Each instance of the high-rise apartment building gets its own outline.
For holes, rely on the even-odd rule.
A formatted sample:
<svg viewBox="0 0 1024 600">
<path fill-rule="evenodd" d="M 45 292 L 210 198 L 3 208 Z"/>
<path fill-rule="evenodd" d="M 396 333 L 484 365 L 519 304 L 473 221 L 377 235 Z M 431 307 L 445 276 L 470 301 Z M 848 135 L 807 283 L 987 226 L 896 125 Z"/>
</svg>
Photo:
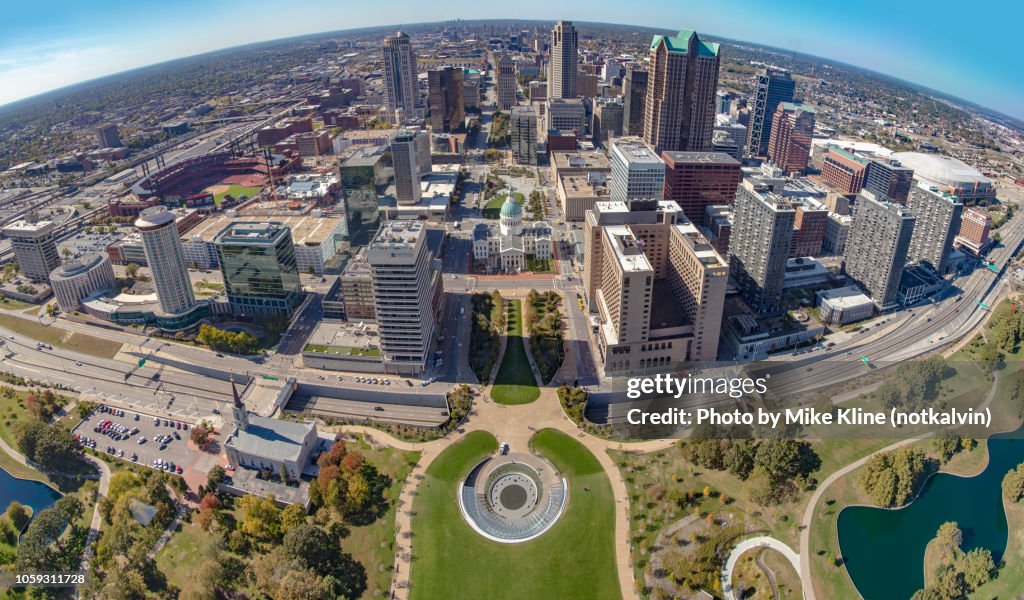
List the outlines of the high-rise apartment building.
<svg viewBox="0 0 1024 600">
<path fill-rule="evenodd" d="M 873 159 L 868 163 L 865 176 L 864 188 L 873 193 L 878 197 L 883 197 L 901 204 L 906 204 L 913 184 L 914 173 L 913 169 L 904 166 L 897 160 Z"/>
<path fill-rule="evenodd" d="M 954 241 L 954 246 L 959 249 L 978 257 L 989 246 L 989 235 L 992 224 L 992 219 L 987 213 L 975 208 L 970 208 L 963 212 L 960 230 Z"/>
<path fill-rule="evenodd" d="M 907 257 L 909 261 L 929 266 L 940 274 L 945 274 L 949 255 L 954 239 L 960 230 L 963 205 L 957 197 L 922 184 L 918 184 L 910 191 L 907 206 L 916 220 Z"/>
<path fill-rule="evenodd" d="M 634 64 L 626 67 L 626 73 L 624 78 L 622 91 L 623 99 L 623 135 L 636 136 L 642 136 L 643 132 L 647 90 L 648 73 L 642 65 Z"/>
<path fill-rule="evenodd" d="M 609 186 L 610 200 L 628 203 L 634 200 L 662 200 L 664 192 L 665 172 L 665 163 L 642 139 L 635 137 L 623 137 L 612 140 L 610 153 L 611 175 Z"/>
<path fill-rule="evenodd" d="M 431 350 L 442 283 L 439 269 L 431 268 L 432 254 L 426 242 L 426 227 L 420 221 L 391 221 L 382 225 L 366 250 L 366 258 L 371 270 L 383 361 L 386 372 L 398 374 L 416 374 L 423 372 Z"/>
<path fill-rule="evenodd" d="M 172 315 L 186 313 L 195 307 L 196 303 L 183 251 L 179 233 L 175 223 L 177 216 L 163 205 L 143 209 L 134 225 L 142 236 L 144 251 L 151 274 L 157 297 L 162 311 Z"/>
<path fill-rule="evenodd" d="M 399 205 L 415 205 L 421 198 L 420 175 L 420 158 L 416 132 L 408 130 L 401 130 L 395 134 L 391 141 L 392 161 L 394 169 L 396 199 Z"/>
<path fill-rule="evenodd" d="M 573 99 L 577 97 L 578 57 L 578 40 L 577 33 L 571 21 L 558 21 L 552 30 L 551 38 L 548 81 L 548 94 L 549 98 Z"/>
<path fill-rule="evenodd" d="M 651 45 L 643 139 L 658 151 L 705 151 L 710 149 L 715 118 L 715 97 L 719 71 L 719 44 L 702 41 L 694 30 L 683 30 L 676 36 L 655 36 Z"/>
<path fill-rule="evenodd" d="M 636 201 L 628 205 L 618 201 L 599 201 L 586 213 L 584 283 L 590 307 L 598 313 L 598 349 L 602 371 L 607 374 L 668 367 L 684 361 L 712 361 L 716 358 L 729 266 L 693 224 L 684 218 L 675 203 L 668 201 Z"/>
<path fill-rule="evenodd" d="M 416 57 L 412 49 L 411 41 L 408 34 L 400 31 L 384 39 L 383 47 L 383 63 L 386 105 L 389 111 L 393 114 L 401 108 L 407 116 L 414 114 L 420 103 L 418 89 Z"/>
<path fill-rule="evenodd" d="M 868 161 L 860 156 L 841 148 L 831 147 L 825 157 L 821 169 L 821 179 L 833 189 L 841 194 L 850 195 L 858 193 L 863 187 Z"/>
<path fill-rule="evenodd" d="M 768 156 L 773 163 L 785 172 L 801 174 L 806 170 L 809 158 L 815 123 L 815 112 L 812 108 L 788 102 L 779 103 L 773 118 L 768 148 Z"/>
<path fill-rule="evenodd" d="M 786 265 L 790 255 L 796 212 L 791 203 L 784 197 L 770 191 L 766 185 L 744 180 L 739 187 L 734 204 L 734 217 L 729 242 L 729 261 L 732 274 L 748 307 L 757 313 L 773 313 L 782 310 L 781 301 Z"/>
<path fill-rule="evenodd" d="M 3 235 L 10 240 L 21 273 L 31 281 L 35 282 L 44 283 L 48 281 L 50 272 L 60 265 L 60 259 L 54 235 L 55 224 L 48 220 L 22 219 L 4 226 L 2 230 Z"/>
<path fill-rule="evenodd" d="M 510 127 L 510 133 L 513 156 L 513 161 L 517 164 L 537 166 L 537 115 L 532 106 L 516 106 L 512 108 Z"/>
<path fill-rule="evenodd" d="M 852 223 L 847 238 L 844 258 L 846 274 L 863 289 L 881 310 L 896 305 L 900 282 L 915 227 L 915 216 L 901 205 L 880 200 L 870 192 L 863 191 L 857 196 Z"/>
<path fill-rule="evenodd" d="M 794 223 L 794 231 L 793 240 L 790 251 L 790 257 L 794 258 L 801 257 L 813 257 L 821 254 L 823 244 L 828 222 L 828 209 L 823 205 L 813 200 L 809 200 L 799 203 L 794 202 L 796 213 Z"/>
<path fill-rule="evenodd" d="M 497 89 L 498 105 L 500 110 L 506 111 L 510 110 L 517 102 L 517 87 L 516 68 L 515 63 L 508 54 L 503 54 L 497 62 Z"/>
<path fill-rule="evenodd" d="M 678 203 L 687 218 L 694 222 L 702 222 L 707 205 L 731 205 L 736 195 L 738 185 L 742 179 L 741 165 L 737 160 L 726 154 L 718 152 L 687 152 L 665 151 L 661 156 L 665 164 L 665 175 L 664 198 Z"/>
<path fill-rule="evenodd" d="M 117 125 L 113 124 L 105 124 L 96 128 L 95 133 L 96 133 L 97 143 L 101 148 L 114 148 L 122 146 Z"/>
<path fill-rule="evenodd" d="M 428 98 L 431 128 L 434 133 L 446 133 L 462 130 L 465 118 L 465 109 L 463 71 L 461 67 L 449 66 L 428 70 Z"/>
<path fill-rule="evenodd" d="M 233 222 L 215 236 L 213 243 L 216 250 L 228 300 L 234 314 L 250 316 L 290 315 L 302 302 L 302 290 L 290 228 L 280 222 Z"/>
<path fill-rule="evenodd" d="M 794 98 L 795 82 L 788 71 L 774 67 L 766 67 L 758 76 L 757 88 L 750 117 L 746 149 L 746 153 L 751 156 L 766 156 L 768 150 L 773 118 L 779 104 L 785 102 L 792 102 Z"/>
<path fill-rule="evenodd" d="M 623 129 L 624 107 L 622 101 L 616 98 L 605 98 L 596 100 L 593 109 L 591 132 L 594 144 L 606 147 L 610 139 L 624 135 Z"/>
</svg>

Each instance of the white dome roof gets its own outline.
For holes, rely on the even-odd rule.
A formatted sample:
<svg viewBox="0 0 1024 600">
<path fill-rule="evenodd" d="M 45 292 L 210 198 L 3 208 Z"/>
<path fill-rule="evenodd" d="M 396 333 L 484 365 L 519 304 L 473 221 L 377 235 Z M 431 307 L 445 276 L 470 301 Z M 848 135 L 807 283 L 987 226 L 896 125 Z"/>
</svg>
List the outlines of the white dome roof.
<svg viewBox="0 0 1024 600">
<path fill-rule="evenodd" d="M 991 180 L 974 168 L 955 158 L 943 155 L 917 152 L 898 152 L 891 155 L 891 159 L 899 161 L 903 165 L 913 169 L 917 178 L 929 182 L 945 186 L 958 187 L 971 186 L 977 183 L 990 184 Z"/>
</svg>

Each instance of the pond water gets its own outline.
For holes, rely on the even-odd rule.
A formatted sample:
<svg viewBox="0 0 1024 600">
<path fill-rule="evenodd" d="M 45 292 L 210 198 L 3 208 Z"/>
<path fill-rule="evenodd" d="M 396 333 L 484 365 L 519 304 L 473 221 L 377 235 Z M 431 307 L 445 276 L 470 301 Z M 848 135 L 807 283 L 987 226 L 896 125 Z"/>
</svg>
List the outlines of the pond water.
<svg viewBox="0 0 1024 600">
<path fill-rule="evenodd" d="M 59 492 L 44 484 L 34 481 L 17 478 L 0 468 L 0 511 L 4 511 L 11 502 L 16 501 L 32 508 L 33 514 L 37 514 L 53 505 L 61 496 Z"/>
<path fill-rule="evenodd" d="M 1024 426 L 1017 431 L 992 437 L 988 442 L 989 462 L 985 470 L 977 476 L 968 478 L 942 473 L 931 477 L 916 500 L 908 506 L 897 510 L 888 510 L 871 507 L 847 507 L 839 514 L 838 525 L 840 548 L 847 569 L 858 590 L 865 600 L 907 599 L 925 584 L 923 564 L 926 546 L 934 537 L 939 526 L 945 521 L 956 521 L 964 534 L 964 551 L 979 547 L 989 548 L 997 565 L 1005 550 L 1007 541 L 1007 524 L 1002 504 L 1001 482 L 1007 471 L 1024 461 Z"/>
</svg>

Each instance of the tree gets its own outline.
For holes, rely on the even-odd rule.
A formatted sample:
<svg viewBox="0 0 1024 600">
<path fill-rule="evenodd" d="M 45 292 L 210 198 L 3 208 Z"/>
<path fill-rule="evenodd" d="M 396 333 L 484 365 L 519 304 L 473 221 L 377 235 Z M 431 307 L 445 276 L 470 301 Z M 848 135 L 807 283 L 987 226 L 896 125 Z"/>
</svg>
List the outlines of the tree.
<svg viewBox="0 0 1024 600">
<path fill-rule="evenodd" d="M 949 521 L 942 524 L 938 529 L 936 535 L 936 540 L 945 552 L 953 552 L 960 549 L 963 542 L 963 534 L 956 522 Z"/>
<path fill-rule="evenodd" d="M 957 600 L 961 598 L 965 595 L 966 589 L 964 573 L 957 571 L 954 567 L 949 567 L 937 573 L 935 590 L 940 596 L 946 600 Z"/>
<path fill-rule="evenodd" d="M 237 503 L 241 515 L 239 522 L 238 529 L 259 542 L 271 542 L 278 539 L 281 532 L 280 511 L 273 497 L 261 497 L 253 495 L 245 495 Z"/>
<path fill-rule="evenodd" d="M 338 550 L 328 533 L 320 527 L 312 524 L 301 524 L 288 532 L 284 537 L 282 545 L 287 556 L 297 561 L 305 567 L 312 569 L 317 573 L 322 575 L 327 574 L 334 568 Z"/>
<path fill-rule="evenodd" d="M 6 518 L 10 521 L 17 531 L 21 531 L 29 521 L 30 515 L 26 507 L 17 501 L 13 501 L 7 508 L 6 513 Z"/>
<path fill-rule="evenodd" d="M 940 593 L 933 588 L 927 588 L 916 591 L 910 600 L 945 600 Z"/>
<path fill-rule="evenodd" d="M 216 493 L 219 486 L 219 482 L 225 477 L 225 470 L 220 465 L 216 465 L 208 471 L 206 489 L 211 492 Z"/>
<path fill-rule="evenodd" d="M 137 275 L 140 265 L 135 263 L 128 263 L 125 267 L 125 273 L 127 277 L 131 279 L 135 279 Z"/>
<path fill-rule="evenodd" d="M 995 567 L 991 552 L 989 549 L 979 547 L 967 552 L 963 560 L 963 568 L 964 580 L 968 588 L 972 591 L 990 580 Z"/>
<path fill-rule="evenodd" d="M 82 453 L 81 447 L 68 430 L 61 427 L 53 426 L 39 422 L 29 422 L 21 425 L 16 434 L 16 444 L 20 452 L 29 460 L 37 464 L 45 470 L 50 471 L 64 470 L 79 459 Z"/>
<path fill-rule="evenodd" d="M 306 519 L 306 510 L 299 504 L 290 504 L 282 510 L 281 517 L 282 528 L 286 535 L 291 531 L 305 523 Z"/>
<path fill-rule="evenodd" d="M 1002 488 L 1004 497 L 1011 502 L 1019 502 L 1024 495 L 1024 463 L 1020 464 L 1006 473 L 1002 482 Z"/>
<path fill-rule="evenodd" d="M 212 443 L 213 427 L 204 421 L 199 424 L 192 427 L 190 434 L 191 441 L 201 450 L 206 451 L 211 447 Z"/>
<path fill-rule="evenodd" d="M 884 507 L 901 506 L 906 503 L 929 466 L 924 452 L 916 448 L 901 448 L 895 451 L 873 455 L 858 473 L 858 481 L 863 489 L 874 499 L 877 504 Z"/>
</svg>

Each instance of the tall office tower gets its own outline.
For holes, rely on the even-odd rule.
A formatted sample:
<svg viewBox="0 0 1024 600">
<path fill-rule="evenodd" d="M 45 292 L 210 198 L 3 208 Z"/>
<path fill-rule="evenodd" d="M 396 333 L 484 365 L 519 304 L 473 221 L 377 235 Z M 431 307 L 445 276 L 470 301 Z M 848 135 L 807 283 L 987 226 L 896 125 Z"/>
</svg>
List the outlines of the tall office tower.
<svg viewBox="0 0 1024 600">
<path fill-rule="evenodd" d="M 290 228 L 280 222 L 233 222 L 216 235 L 213 241 L 218 257 L 228 301 L 234 314 L 250 316 L 290 315 L 302 302 L 302 290 Z"/>
<path fill-rule="evenodd" d="M 665 164 L 652 148 L 636 137 L 625 137 L 612 140 L 610 153 L 611 177 L 609 185 L 609 200 L 628 203 L 634 200 L 661 200 L 664 194 Z"/>
<path fill-rule="evenodd" d="M 26 219 L 16 221 L 3 227 L 2 232 L 11 242 L 21 273 L 34 282 L 44 283 L 49 281 L 49 275 L 51 271 L 59 266 L 61 262 L 53 232 L 56 225 L 51 221 Z"/>
<path fill-rule="evenodd" d="M 627 67 L 622 89 L 623 103 L 623 135 L 642 136 L 643 132 L 648 76 L 646 69 L 641 65 L 634 64 Z"/>
<path fill-rule="evenodd" d="M 577 97 L 578 53 L 578 42 L 577 33 L 571 21 L 558 21 L 552 30 L 550 51 L 548 85 L 548 96 L 552 98 L 573 99 Z"/>
<path fill-rule="evenodd" d="M 388 109 L 392 114 L 398 109 L 403 109 L 406 115 L 413 114 L 419 103 L 416 57 L 413 52 L 410 37 L 405 33 L 400 31 L 384 39 L 383 47 L 383 57 L 386 103 Z"/>
<path fill-rule="evenodd" d="M 963 205 L 957 197 L 945 192 L 941 192 L 924 184 L 919 184 L 910 191 L 907 206 L 916 219 L 907 259 L 930 267 L 940 274 L 945 274 L 948 258 L 954 239 L 960 230 Z"/>
<path fill-rule="evenodd" d="M 887 198 L 891 201 L 906 205 L 913 183 L 914 170 L 910 168 L 902 166 L 898 160 L 874 159 L 868 163 L 863 187 L 879 197 Z"/>
<path fill-rule="evenodd" d="M 731 271 L 749 308 L 758 313 L 773 313 L 782 309 L 781 303 L 784 275 L 792 241 L 796 212 L 790 202 L 783 197 L 768 190 L 767 186 L 744 180 L 738 189 L 734 206 L 734 218 L 729 241 L 729 259 Z"/>
<path fill-rule="evenodd" d="M 665 178 L 664 195 L 665 199 L 677 202 L 687 217 L 694 222 L 702 222 L 708 205 L 732 205 L 742 177 L 741 165 L 737 160 L 726 154 L 718 152 L 685 152 L 665 151 L 661 156 L 665 164 Z"/>
<path fill-rule="evenodd" d="M 728 115 L 730 113 L 731 105 L 731 95 L 727 92 L 720 91 L 716 93 L 716 113 Z"/>
<path fill-rule="evenodd" d="M 426 227 L 420 221 L 391 221 L 382 225 L 366 250 L 366 260 L 370 265 L 383 360 L 386 373 L 413 374 L 422 372 L 425 367 L 434 333 L 441 282 L 440 270 L 431 268 L 431 253 L 426 241 Z"/>
<path fill-rule="evenodd" d="M 733 120 L 730 116 L 718 114 L 716 118 L 716 123 L 713 131 L 712 150 L 718 152 L 725 152 L 738 161 L 742 160 L 743 152 L 745 147 L 747 134 L 747 127 Z"/>
<path fill-rule="evenodd" d="M 769 144 L 773 118 L 779 104 L 785 102 L 792 102 L 794 98 L 795 82 L 788 71 L 774 67 L 766 67 L 758 77 L 757 88 L 750 117 L 746 153 L 751 156 L 766 156 Z"/>
<path fill-rule="evenodd" d="M 350 244 L 353 247 L 366 245 L 375 233 L 380 221 L 377 188 L 378 184 L 386 182 L 383 162 L 386 146 L 359 148 L 354 154 L 344 161 L 340 167 L 341 196 L 343 204 Z"/>
<path fill-rule="evenodd" d="M 677 205 L 670 201 L 635 202 L 630 205 L 615 201 L 598 201 L 586 214 L 584 237 L 587 250 L 584 261 L 584 283 L 588 301 L 599 315 L 598 346 L 603 372 L 611 373 L 670 366 L 682 361 L 712 361 L 716 357 L 729 265 L 711 246 L 694 225 L 683 217 Z"/>
<path fill-rule="evenodd" d="M 844 257 L 846 274 L 864 289 L 880 310 L 896 305 L 899 286 L 915 226 L 915 216 L 903 206 L 881 200 L 870 192 L 862 191 L 856 201 L 853 218 L 847 237 Z"/>
<path fill-rule="evenodd" d="M 101 148 L 116 148 L 122 145 L 119 135 L 119 131 L 117 125 L 113 124 L 105 124 L 96 128 L 95 133 L 96 133 L 97 143 Z"/>
<path fill-rule="evenodd" d="M 617 98 L 604 98 L 596 101 L 593 110 L 591 131 L 594 145 L 600 145 L 606 148 L 611 138 L 615 138 L 624 135 L 623 130 L 624 108 L 622 101 Z"/>
<path fill-rule="evenodd" d="M 701 41 L 694 30 L 682 30 L 676 37 L 656 35 L 651 43 L 643 139 L 658 151 L 705 151 L 710 149 L 715 118 L 715 96 L 719 73 L 719 44 Z"/>
<path fill-rule="evenodd" d="M 989 242 L 989 235 L 992 224 L 992 219 L 987 213 L 975 208 L 970 208 L 963 212 L 960 231 L 954 241 L 954 246 L 975 256 L 979 256 L 987 247 Z"/>
<path fill-rule="evenodd" d="M 415 132 L 415 145 L 418 171 L 420 175 L 429 174 L 432 170 L 432 151 L 430 133 L 423 130 L 419 130 Z"/>
<path fill-rule="evenodd" d="M 515 63 L 508 54 L 503 54 L 497 62 L 497 89 L 498 105 L 500 110 L 506 111 L 510 110 L 517 102 L 517 87 L 516 68 Z"/>
<path fill-rule="evenodd" d="M 176 226 L 176 216 L 164 206 L 160 205 L 144 209 L 135 222 L 135 226 L 141 235 L 145 254 L 162 311 L 169 314 L 179 314 L 187 312 L 195 306 L 195 300 L 178 230 Z"/>
<path fill-rule="evenodd" d="M 768 155 L 773 163 L 787 173 L 801 174 L 807 169 L 815 123 L 815 112 L 812 108 L 788 102 L 779 104 L 772 121 L 768 151 Z"/>
<path fill-rule="evenodd" d="M 863 187 L 868 161 L 860 156 L 841 148 L 831 147 L 825 157 L 821 168 L 821 179 L 835 191 L 846 195 L 858 193 Z"/>
<path fill-rule="evenodd" d="M 794 224 L 794 234 L 789 257 L 813 257 L 821 254 L 823 244 L 828 223 L 829 212 L 825 206 L 813 200 L 808 200 L 796 205 L 796 212 Z"/>
<path fill-rule="evenodd" d="M 394 171 L 397 204 L 406 205 L 416 204 L 421 199 L 419 152 L 416 134 L 409 130 L 399 130 L 391 140 L 392 160 Z"/>
<path fill-rule="evenodd" d="M 431 128 L 434 133 L 445 133 L 463 130 L 465 116 L 465 109 L 463 71 L 462 67 L 454 67 L 448 66 L 429 70 L 428 75 L 428 96 Z"/>
<path fill-rule="evenodd" d="M 532 106 L 516 106 L 512 108 L 510 130 L 513 159 L 516 164 L 537 166 L 537 116 Z"/>
</svg>

